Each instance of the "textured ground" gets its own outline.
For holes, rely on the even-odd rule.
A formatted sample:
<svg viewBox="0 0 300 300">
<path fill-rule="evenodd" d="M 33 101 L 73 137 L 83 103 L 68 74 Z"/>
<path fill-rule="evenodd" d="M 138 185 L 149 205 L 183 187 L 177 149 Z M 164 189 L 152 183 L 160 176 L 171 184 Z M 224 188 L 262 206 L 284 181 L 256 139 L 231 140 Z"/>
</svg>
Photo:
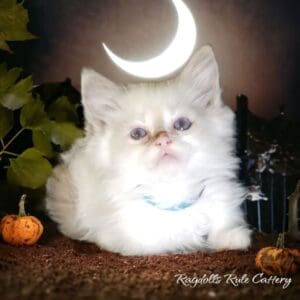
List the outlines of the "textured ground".
<svg viewBox="0 0 300 300">
<path fill-rule="evenodd" d="M 282 284 L 251 284 L 252 277 L 259 272 L 254 267 L 255 252 L 261 247 L 274 244 L 275 237 L 255 233 L 253 247 L 248 251 L 224 251 L 207 255 L 200 252 L 192 254 L 140 257 L 125 257 L 104 251 L 91 244 L 73 241 L 64 237 L 53 230 L 47 230 L 38 244 L 30 247 L 16 247 L 0 242 L 0 299 L 4 300 L 13 299 L 41 299 L 45 300 L 52 299 L 153 299 L 230 299 L 299 299 L 300 291 L 300 274 L 292 276 L 292 283 L 284 290 Z M 176 274 L 184 274 L 189 278 L 197 277 L 199 279 L 215 274 L 211 281 L 219 281 L 216 277 L 220 275 L 220 283 L 197 284 L 195 287 L 185 286 L 183 278 L 177 282 Z M 237 287 L 226 281 L 225 274 L 236 274 L 239 279 L 244 274 L 244 278 L 249 278 L 250 283 L 242 283 Z"/>
</svg>

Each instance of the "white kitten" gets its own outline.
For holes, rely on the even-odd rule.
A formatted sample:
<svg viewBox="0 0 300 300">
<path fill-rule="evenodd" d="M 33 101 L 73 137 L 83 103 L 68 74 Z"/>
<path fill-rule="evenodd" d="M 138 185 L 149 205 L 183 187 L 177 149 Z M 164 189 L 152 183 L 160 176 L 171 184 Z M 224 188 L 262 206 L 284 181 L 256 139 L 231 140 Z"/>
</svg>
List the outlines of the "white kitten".
<svg viewBox="0 0 300 300">
<path fill-rule="evenodd" d="M 197 250 L 244 249 L 250 245 L 250 232 L 244 220 L 240 206 L 244 198 L 245 191 L 237 181 L 236 175 L 239 161 L 235 156 L 234 123 L 234 113 L 222 103 L 218 68 L 212 49 L 206 46 L 196 53 L 180 75 L 174 81 L 124 86 L 118 86 L 94 71 L 85 68 L 82 74 L 82 98 L 86 121 L 86 136 L 76 142 L 72 148 L 62 156 L 62 164 L 56 167 L 47 184 L 46 206 L 51 218 L 58 223 L 60 231 L 71 238 L 93 242 L 105 249 L 127 255 L 145 255 Z"/>
</svg>

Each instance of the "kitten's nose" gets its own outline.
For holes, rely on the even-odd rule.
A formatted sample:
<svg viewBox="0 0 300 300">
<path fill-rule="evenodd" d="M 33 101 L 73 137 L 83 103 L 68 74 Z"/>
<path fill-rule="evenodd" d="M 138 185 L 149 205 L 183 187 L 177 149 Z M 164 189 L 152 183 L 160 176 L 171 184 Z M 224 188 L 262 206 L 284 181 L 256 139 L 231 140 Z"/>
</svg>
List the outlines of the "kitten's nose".
<svg viewBox="0 0 300 300">
<path fill-rule="evenodd" d="M 172 143 L 172 141 L 166 132 L 162 132 L 160 133 L 159 133 L 155 142 L 155 145 L 161 147 L 165 147 Z"/>
</svg>

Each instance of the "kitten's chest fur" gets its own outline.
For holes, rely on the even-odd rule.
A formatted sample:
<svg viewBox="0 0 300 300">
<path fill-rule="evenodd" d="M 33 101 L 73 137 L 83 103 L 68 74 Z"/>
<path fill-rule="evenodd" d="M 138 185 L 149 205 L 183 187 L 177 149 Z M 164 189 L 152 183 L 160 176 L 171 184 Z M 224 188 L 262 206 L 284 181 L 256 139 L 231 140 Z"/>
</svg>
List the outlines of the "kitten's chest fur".
<svg viewBox="0 0 300 300">
<path fill-rule="evenodd" d="M 129 199 L 133 199 L 136 201 L 144 201 L 146 197 L 153 202 L 163 207 L 166 206 L 166 207 L 179 204 L 180 203 L 191 199 L 198 198 L 204 187 L 203 181 L 199 180 L 199 177 L 196 181 L 194 177 L 188 173 L 184 173 L 178 176 L 174 175 L 150 172 L 142 172 L 134 175 L 132 174 L 129 175 L 125 173 L 111 183 L 111 188 L 113 190 L 114 184 L 118 184 L 119 190 L 123 190 L 124 196 L 128 195 Z"/>
</svg>

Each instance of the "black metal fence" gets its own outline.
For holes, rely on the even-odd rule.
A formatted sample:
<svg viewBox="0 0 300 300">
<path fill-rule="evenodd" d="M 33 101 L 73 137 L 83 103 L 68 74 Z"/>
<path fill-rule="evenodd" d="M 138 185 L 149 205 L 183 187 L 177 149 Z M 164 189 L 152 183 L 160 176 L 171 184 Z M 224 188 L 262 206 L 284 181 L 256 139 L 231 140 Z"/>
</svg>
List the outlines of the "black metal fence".
<svg viewBox="0 0 300 300">
<path fill-rule="evenodd" d="M 297 182 L 297 177 L 293 176 L 287 176 L 283 174 L 274 174 L 267 172 L 257 173 L 257 181 L 258 187 L 262 193 L 260 199 L 253 200 L 249 199 L 244 202 L 244 210 L 249 223 L 260 231 L 268 233 L 276 233 L 288 231 L 289 203 L 288 197 L 293 192 Z M 299 215 L 299 207 L 298 209 L 298 217 Z"/>
<path fill-rule="evenodd" d="M 289 202 L 288 198 L 294 190 L 299 179 L 297 175 L 288 175 L 283 172 L 277 173 L 267 165 L 270 160 L 270 154 L 272 150 L 263 153 L 267 158 L 258 153 L 253 153 L 249 154 L 248 146 L 249 130 L 247 122 L 248 120 L 248 102 L 247 97 L 240 94 L 237 98 L 237 111 L 236 115 L 237 125 L 237 152 L 241 160 L 240 178 L 249 188 L 249 195 L 243 206 L 245 214 L 249 224 L 261 231 L 268 233 L 276 233 L 283 232 L 288 230 L 289 208 Z M 258 166 L 260 157 L 266 160 L 261 166 Z M 299 219 L 300 214 L 298 205 L 298 229 L 299 227 Z M 274 152 L 277 149 L 273 148 Z"/>
</svg>

